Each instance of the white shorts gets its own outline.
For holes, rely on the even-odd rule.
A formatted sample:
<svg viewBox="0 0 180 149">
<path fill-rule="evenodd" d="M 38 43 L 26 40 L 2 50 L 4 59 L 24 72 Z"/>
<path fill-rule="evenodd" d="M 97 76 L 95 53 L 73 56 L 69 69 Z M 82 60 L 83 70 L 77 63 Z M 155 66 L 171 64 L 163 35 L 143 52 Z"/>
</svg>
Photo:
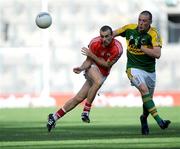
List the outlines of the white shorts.
<svg viewBox="0 0 180 149">
<path fill-rule="evenodd" d="M 128 77 L 130 80 L 131 81 L 131 85 L 138 87 L 139 85 L 143 83 L 146 84 L 148 88 L 154 90 L 156 81 L 156 74 L 155 72 L 151 73 L 140 69 L 134 68 L 129 68 L 129 70 L 128 68 L 126 72 L 128 76 Z"/>
</svg>

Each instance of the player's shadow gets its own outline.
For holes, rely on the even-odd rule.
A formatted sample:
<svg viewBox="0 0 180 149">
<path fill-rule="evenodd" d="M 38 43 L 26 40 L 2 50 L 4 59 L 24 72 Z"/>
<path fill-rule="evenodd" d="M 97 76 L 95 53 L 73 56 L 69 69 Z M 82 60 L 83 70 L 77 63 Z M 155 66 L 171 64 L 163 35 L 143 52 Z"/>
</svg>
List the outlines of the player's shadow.
<svg viewBox="0 0 180 149">
<path fill-rule="evenodd" d="M 112 138 L 110 139 L 123 138 L 140 138 L 145 137 L 141 135 L 139 125 L 122 125 L 118 124 L 114 125 L 103 124 L 96 122 L 88 124 L 82 123 L 77 122 L 72 124 L 64 122 L 59 122 L 55 129 L 54 129 L 49 133 L 46 128 L 43 122 L 30 122 L 33 123 L 32 128 L 30 123 L 25 122 L 17 123 L 16 125 L 10 122 L 6 123 L 1 122 L 0 133 L 0 141 L 39 141 L 60 140 L 79 140 L 100 139 L 107 139 Z M 151 125 L 150 133 L 152 133 L 146 137 L 150 138 L 165 137 L 180 137 L 180 125 L 179 123 L 175 123 L 170 125 L 170 126 L 171 127 L 166 130 L 162 130 L 156 125 Z M 38 126 L 39 127 L 34 127 L 34 126 Z"/>
</svg>

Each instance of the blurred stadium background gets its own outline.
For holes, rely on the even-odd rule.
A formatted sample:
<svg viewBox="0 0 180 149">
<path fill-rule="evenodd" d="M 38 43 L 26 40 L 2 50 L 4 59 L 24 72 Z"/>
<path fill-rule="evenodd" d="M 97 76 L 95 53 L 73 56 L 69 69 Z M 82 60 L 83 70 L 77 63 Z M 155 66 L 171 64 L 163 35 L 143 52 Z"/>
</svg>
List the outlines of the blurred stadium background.
<svg viewBox="0 0 180 149">
<path fill-rule="evenodd" d="M 72 72 L 72 68 L 81 64 L 85 57 L 81 55 L 80 51 L 83 46 L 87 46 L 90 40 L 95 36 L 99 35 L 99 28 L 106 24 L 111 26 L 115 29 L 120 26 L 130 23 L 136 23 L 139 13 L 145 9 L 151 11 L 153 15 L 153 23 L 158 29 L 162 36 L 163 42 L 162 55 L 161 59 L 157 61 L 157 84 L 155 98 L 156 104 L 160 106 L 180 106 L 180 58 L 178 58 L 180 54 L 180 0 L 98 0 L 26 0 L 0 0 L 0 108 L 15 107 L 37 107 L 60 106 L 70 97 L 79 90 L 84 81 L 83 74 L 77 75 Z M 125 73 L 126 55 L 126 45 L 124 39 L 117 37 L 123 43 L 124 53 L 122 57 L 115 66 L 107 81 L 99 92 L 94 104 L 96 106 L 141 106 L 141 100 L 135 88 L 131 87 Z M 45 30 L 39 29 L 35 24 L 35 17 L 41 11 L 48 11 L 52 16 L 53 22 L 51 27 Z"/>
</svg>

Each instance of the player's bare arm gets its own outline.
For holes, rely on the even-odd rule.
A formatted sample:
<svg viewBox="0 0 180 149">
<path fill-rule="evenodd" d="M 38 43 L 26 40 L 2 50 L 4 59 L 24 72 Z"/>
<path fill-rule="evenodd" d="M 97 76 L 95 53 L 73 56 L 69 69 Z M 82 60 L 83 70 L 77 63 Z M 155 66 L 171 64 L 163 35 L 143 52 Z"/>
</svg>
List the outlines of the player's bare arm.
<svg viewBox="0 0 180 149">
<path fill-rule="evenodd" d="M 104 59 L 100 58 L 99 58 L 91 52 L 88 48 L 84 47 L 83 47 L 81 51 L 83 55 L 84 55 L 90 58 L 98 64 L 104 67 L 111 68 L 109 67 L 113 67 L 112 66 L 118 59 L 118 58 L 112 61 L 105 61 Z"/>
<path fill-rule="evenodd" d="M 113 37 L 119 36 L 118 35 L 118 30 L 117 32 L 118 28 L 117 30 L 113 31 Z"/>
<path fill-rule="evenodd" d="M 73 72 L 78 74 L 87 69 L 91 66 L 92 62 L 92 61 L 88 56 L 85 61 L 84 61 L 80 67 L 77 67 L 73 68 Z"/>
<path fill-rule="evenodd" d="M 154 58 L 155 58 L 159 59 L 161 55 L 161 47 L 157 47 L 149 48 L 145 46 L 141 46 L 141 50 L 146 54 Z"/>
</svg>

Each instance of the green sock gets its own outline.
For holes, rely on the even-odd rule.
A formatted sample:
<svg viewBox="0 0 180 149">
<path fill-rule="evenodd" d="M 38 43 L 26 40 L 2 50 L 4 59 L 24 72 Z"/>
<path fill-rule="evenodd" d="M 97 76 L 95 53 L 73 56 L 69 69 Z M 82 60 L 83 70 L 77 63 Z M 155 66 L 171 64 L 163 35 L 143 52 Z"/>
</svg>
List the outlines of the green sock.
<svg viewBox="0 0 180 149">
<path fill-rule="evenodd" d="M 149 112 L 143 103 L 143 114 L 146 118 L 147 116 L 148 118 Z"/>
<path fill-rule="evenodd" d="M 158 123 L 162 120 L 159 116 L 157 112 L 157 110 L 153 101 L 150 94 L 147 94 L 142 96 L 143 102 L 143 103 L 145 107 L 149 112 L 150 114 L 151 112 L 151 114 L 157 122 Z"/>
</svg>

